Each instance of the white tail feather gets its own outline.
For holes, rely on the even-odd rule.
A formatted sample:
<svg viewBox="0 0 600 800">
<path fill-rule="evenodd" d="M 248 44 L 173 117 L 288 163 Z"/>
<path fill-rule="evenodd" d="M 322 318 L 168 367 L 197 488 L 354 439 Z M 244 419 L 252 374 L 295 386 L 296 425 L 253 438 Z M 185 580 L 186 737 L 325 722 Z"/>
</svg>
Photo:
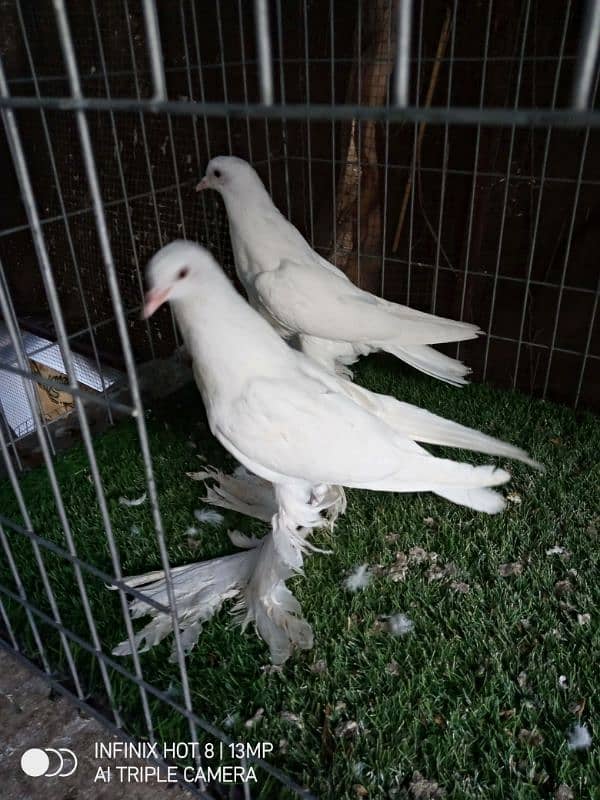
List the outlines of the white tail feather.
<svg viewBox="0 0 600 800">
<path fill-rule="evenodd" d="M 432 377 L 456 386 L 467 385 L 466 376 L 471 373 L 471 369 L 458 360 L 445 355 L 427 345 L 421 345 L 405 347 L 393 345 L 386 345 L 385 350 L 416 369 Z"/>
</svg>

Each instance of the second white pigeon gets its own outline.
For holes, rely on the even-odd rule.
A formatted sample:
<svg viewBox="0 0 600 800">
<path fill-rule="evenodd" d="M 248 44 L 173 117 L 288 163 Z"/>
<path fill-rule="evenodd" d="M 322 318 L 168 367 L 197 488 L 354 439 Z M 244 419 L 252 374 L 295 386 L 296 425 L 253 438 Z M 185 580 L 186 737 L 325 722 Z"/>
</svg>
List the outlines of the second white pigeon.
<svg viewBox="0 0 600 800">
<path fill-rule="evenodd" d="M 297 338 L 302 351 L 330 371 L 351 377 L 348 367 L 361 356 L 378 351 L 387 351 L 420 371 L 453 385 L 464 385 L 471 370 L 460 361 L 435 350 L 431 345 L 471 340 L 482 333 L 477 325 L 446 319 L 385 300 L 356 287 L 344 273 L 317 253 L 294 226 L 279 212 L 257 173 L 248 162 L 234 156 L 220 156 L 211 160 L 196 190 L 213 189 L 221 193 L 229 218 L 231 240 L 237 273 L 254 308 L 267 318 L 283 337 L 290 340 Z"/>
</svg>

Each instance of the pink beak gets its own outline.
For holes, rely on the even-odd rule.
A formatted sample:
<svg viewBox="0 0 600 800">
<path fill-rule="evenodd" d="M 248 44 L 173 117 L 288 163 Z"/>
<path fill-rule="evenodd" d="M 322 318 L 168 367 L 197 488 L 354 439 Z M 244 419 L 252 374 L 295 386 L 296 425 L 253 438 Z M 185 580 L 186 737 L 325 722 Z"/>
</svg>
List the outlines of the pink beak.
<svg viewBox="0 0 600 800">
<path fill-rule="evenodd" d="M 196 185 L 196 191 L 202 191 L 212 187 L 210 187 L 210 185 L 209 180 L 207 176 L 204 176 L 200 182 Z"/>
<path fill-rule="evenodd" d="M 161 305 L 168 299 L 171 289 L 167 288 L 168 289 L 153 289 L 147 292 L 145 296 L 145 302 L 142 314 L 142 319 L 146 319 L 152 316 Z"/>
</svg>

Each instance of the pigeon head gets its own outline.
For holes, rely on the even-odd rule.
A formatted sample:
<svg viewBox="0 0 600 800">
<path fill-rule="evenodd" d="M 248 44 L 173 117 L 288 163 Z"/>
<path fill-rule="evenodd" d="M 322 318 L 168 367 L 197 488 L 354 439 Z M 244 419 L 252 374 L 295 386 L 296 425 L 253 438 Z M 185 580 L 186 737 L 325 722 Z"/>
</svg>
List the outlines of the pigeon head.
<svg viewBox="0 0 600 800">
<path fill-rule="evenodd" d="M 258 188 L 264 191 L 262 181 L 252 166 L 245 160 L 232 156 L 219 156 L 214 158 L 208 163 L 205 175 L 195 188 L 198 192 L 209 188 L 217 191 L 223 195 L 239 194 Z"/>
<path fill-rule="evenodd" d="M 146 272 L 148 287 L 142 317 L 149 318 L 165 302 L 186 298 L 199 289 L 209 273 L 213 273 L 217 265 L 211 254 L 204 248 L 191 242 L 176 240 L 165 246 L 155 254 L 147 265 Z"/>
</svg>

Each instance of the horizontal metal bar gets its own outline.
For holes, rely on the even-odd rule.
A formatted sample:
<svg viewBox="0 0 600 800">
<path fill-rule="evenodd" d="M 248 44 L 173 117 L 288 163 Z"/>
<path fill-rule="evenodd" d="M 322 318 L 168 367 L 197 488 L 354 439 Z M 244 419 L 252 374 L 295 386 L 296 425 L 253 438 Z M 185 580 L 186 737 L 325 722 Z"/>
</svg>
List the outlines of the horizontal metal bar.
<svg viewBox="0 0 600 800">
<path fill-rule="evenodd" d="M 580 352 L 564 348 L 557 347 L 551 348 L 551 345 L 533 342 L 522 340 L 522 346 L 546 350 L 552 350 L 555 352 L 578 357 L 579 358 L 583 358 L 584 354 Z M 520 340 L 508 337 L 504 337 L 494 334 L 486 334 L 490 340 L 496 340 L 511 343 L 518 345 Z M 596 355 L 588 354 L 588 359 L 595 359 L 600 361 L 600 355 Z"/>
<path fill-rule="evenodd" d="M 540 175 L 530 175 L 526 173 L 512 173 L 485 171 L 477 170 L 477 178 L 495 178 L 504 183 L 507 179 L 511 182 L 516 181 L 522 181 L 534 184 L 540 181 Z M 472 178 L 475 170 L 457 169 L 459 168 L 430 167 L 419 165 L 419 171 L 424 173 L 441 174 L 445 173 Z M 383 169 L 406 171 L 412 170 L 413 166 L 408 164 L 388 163 L 376 161 L 368 161 L 362 159 L 354 163 L 360 166 L 377 167 Z M 340 159 L 332 159 L 313 156 L 312 163 L 320 163 L 331 167 L 332 164 L 338 166 L 345 166 L 347 162 Z M 577 185 L 579 181 L 578 177 L 568 178 L 545 176 L 545 183 L 550 182 Z M 581 179 L 581 185 L 600 186 L 600 179 Z M 306 163 L 306 157 L 290 155 L 287 160 L 302 163 Z M 282 159 L 273 159 L 274 162 Z"/>
<path fill-rule="evenodd" d="M 137 744 L 141 742 L 126 732 L 123 728 L 117 726 L 104 716 L 96 709 L 85 701 L 80 699 L 73 693 L 54 678 L 40 669 L 25 656 L 18 652 L 0 636 L 0 648 L 8 652 L 18 661 L 44 681 L 47 685 L 67 699 L 86 714 L 95 719 L 106 729 L 119 739 Z M 177 767 L 178 783 L 182 788 L 203 800 L 216 800 L 213 796 L 203 792 L 193 785 L 184 780 L 179 768 Z M 165 767 L 174 766 L 162 758 L 149 755 L 145 760 Z"/>
<path fill-rule="evenodd" d="M 520 109 L 457 107 L 399 107 L 319 104 L 307 105 L 298 104 L 272 105 L 214 102 L 206 102 L 138 100 L 133 98 L 89 98 L 8 96 L 0 98 L 0 107 L 17 109 L 42 107 L 66 112 L 91 110 L 98 111 L 161 113 L 186 116 L 195 115 L 226 118 L 244 119 L 249 115 L 257 118 L 272 119 L 289 119 L 333 121 L 353 119 L 398 122 L 425 122 L 432 124 L 476 125 L 504 127 L 517 127 L 600 128 L 600 111 L 561 109 L 556 110 L 529 108 Z"/>
<path fill-rule="evenodd" d="M 36 542 L 44 548 L 52 552 L 71 564 L 76 564 L 85 571 L 109 585 L 121 589 L 159 611 L 170 614 L 169 608 L 143 593 L 141 590 L 128 586 L 124 580 L 120 580 L 97 568 L 76 556 L 71 555 L 68 551 L 51 541 L 19 525 L 4 515 L 0 513 L 0 522 L 11 530 Z"/>
<path fill-rule="evenodd" d="M 190 62 L 189 69 L 196 70 L 200 67 L 204 70 L 215 70 L 222 71 L 224 65 L 225 69 L 236 68 L 242 68 L 249 65 L 254 66 L 258 64 L 257 59 L 247 59 L 243 61 L 230 61 L 198 64 Z M 133 77 L 134 73 L 131 69 L 86 72 L 80 75 L 81 82 L 111 78 L 120 78 Z M 281 59 L 275 54 L 272 59 L 274 64 L 294 65 L 331 64 L 331 57 L 312 57 L 308 58 L 288 57 Z M 550 55 L 540 55 L 538 56 L 524 56 L 523 63 L 555 63 L 560 60 L 558 56 Z M 438 58 L 430 56 L 421 58 L 415 57 L 410 58 L 410 64 L 438 62 L 442 64 L 449 63 L 450 57 Z M 37 83 L 67 82 L 67 75 L 37 75 Z M 481 64 L 484 59 L 480 56 L 455 56 L 453 60 L 454 64 L 463 63 Z M 29 76 L 7 78 L 8 85 L 25 85 L 33 83 L 33 78 Z M 490 56 L 485 60 L 489 63 L 503 63 L 521 61 L 511 56 Z M 164 71 L 168 74 L 174 74 L 189 71 L 187 66 L 173 66 L 165 67 Z M 388 64 L 390 60 L 382 58 L 366 58 L 362 57 L 362 64 Z M 354 58 L 336 57 L 336 64 L 354 64 Z M 150 69 L 137 68 L 138 75 L 151 75 Z M 565 55 L 561 61 L 576 61 L 577 55 Z"/>
<path fill-rule="evenodd" d="M 54 620 L 34 605 L 23 599 L 0 583 L 0 592 L 22 607 L 27 608 L 34 614 L 52 628 L 63 633 L 66 637 L 128 679 L 171 707 L 175 711 L 188 720 L 195 723 L 207 733 L 227 745 L 232 744 L 234 740 L 214 725 L 178 703 L 167 693 L 157 688 L 145 680 L 134 675 L 113 658 L 96 649 L 80 636 L 68 628 Z M 318 800 L 312 793 L 292 780 L 280 770 L 262 759 L 249 755 L 247 759 L 250 763 L 255 764 L 289 788 L 304 800 Z"/>
<path fill-rule="evenodd" d="M 88 392 L 72 387 L 67 384 L 35 374 L 7 364 L 0 363 L 0 371 L 8 372 L 42 385 L 62 391 L 78 397 L 85 402 L 101 406 L 105 408 L 108 402 L 113 409 L 130 416 L 136 416 L 136 409 L 116 401 L 111 400 L 101 394 L 97 394 L 92 391 Z"/>
</svg>

